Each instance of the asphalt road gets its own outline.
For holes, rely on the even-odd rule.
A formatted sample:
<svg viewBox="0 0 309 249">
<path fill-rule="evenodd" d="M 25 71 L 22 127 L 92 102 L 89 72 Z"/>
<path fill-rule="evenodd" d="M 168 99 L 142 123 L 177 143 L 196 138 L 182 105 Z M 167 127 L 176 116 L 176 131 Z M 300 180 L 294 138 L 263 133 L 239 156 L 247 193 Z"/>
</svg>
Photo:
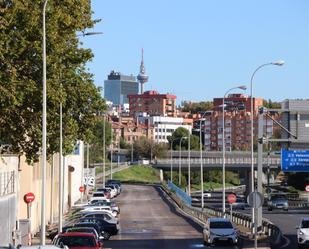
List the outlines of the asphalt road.
<svg viewBox="0 0 309 249">
<path fill-rule="evenodd" d="M 114 236 L 108 241 L 104 242 L 104 248 L 123 249 L 179 249 L 208 248 L 203 245 L 202 236 L 202 230 L 200 226 L 189 218 L 178 212 L 174 206 L 170 202 L 168 197 L 159 188 L 150 186 L 128 185 L 123 185 L 123 191 L 116 201 L 119 205 L 121 209 L 120 220 L 120 231 L 118 235 Z M 226 245 L 221 245 L 214 247 L 219 249 L 223 248 L 227 249 L 232 248 L 236 249 L 238 247 Z"/>
</svg>

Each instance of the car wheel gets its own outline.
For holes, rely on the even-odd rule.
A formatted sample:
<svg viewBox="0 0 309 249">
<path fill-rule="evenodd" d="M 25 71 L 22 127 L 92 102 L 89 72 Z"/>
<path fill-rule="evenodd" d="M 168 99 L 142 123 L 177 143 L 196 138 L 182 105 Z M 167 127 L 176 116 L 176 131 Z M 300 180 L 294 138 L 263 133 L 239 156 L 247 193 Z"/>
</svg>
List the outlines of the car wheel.
<svg viewBox="0 0 309 249">
<path fill-rule="evenodd" d="M 103 230 L 102 235 L 103 239 L 105 240 L 109 240 L 110 236 L 110 234 L 108 232 L 104 231 Z"/>
<path fill-rule="evenodd" d="M 298 244 L 298 248 L 303 248 L 303 245 L 302 244 Z"/>
<path fill-rule="evenodd" d="M 272 208 L 270 207 L 268 207 L 268 211 L 272 211 Z"/>
<path fill-rule="evenodd" d="M 287 212 L 288 212 L 288 209 L 283 209 Z"/>
</svg>

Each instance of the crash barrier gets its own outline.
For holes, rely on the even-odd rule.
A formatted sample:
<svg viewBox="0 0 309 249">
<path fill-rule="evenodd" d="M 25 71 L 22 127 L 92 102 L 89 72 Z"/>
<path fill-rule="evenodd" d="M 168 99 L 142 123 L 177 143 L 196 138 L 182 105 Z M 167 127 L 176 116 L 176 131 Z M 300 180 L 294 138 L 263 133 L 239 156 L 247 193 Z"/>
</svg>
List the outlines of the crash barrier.
<svg viewBox="0 0 309 249">
<path fill-rule="evenodd" d="M 224 213 L 220 209 L 212 207 L 206 206 L 204 207 L 203 211 L 188 205 L 180 199 L 176 193 L 171 191 L 164 185 L 160 186 L 168 192 L 170 196 L 178 205 L 185 213 L 197 219 L 202 223 L 206 224 L 208 217 L 224 217 Z M 267 220 L 263 220 L 262 225 L 259 229 L 259 235 L 265 235 L 270 239 L 272 246 L 280 245 L 282 238 L 282 233 L 280 229 L 269 221 Z M 231 217 L 230 210 L 226 210 L 225 217 L 231 220 L 235 224 L 248 228 L 252 230 L 254 225 L 250 216 L 237 212 L 233 212 Z M 244 236 L 247 234 L 243 234 Z M 246 236 L 249 237 L 251 236 Z"/>
<path fill-rule="evenodd" d="M 192 200 L 190 196 L 185 192 L 177 186 L 170 181 L 169 180 L 167 185 L 168 189 L 175 193 L 181 201 L 185 203 L 186 205 L 191 206 L 192 204 Z"/>
</svg>

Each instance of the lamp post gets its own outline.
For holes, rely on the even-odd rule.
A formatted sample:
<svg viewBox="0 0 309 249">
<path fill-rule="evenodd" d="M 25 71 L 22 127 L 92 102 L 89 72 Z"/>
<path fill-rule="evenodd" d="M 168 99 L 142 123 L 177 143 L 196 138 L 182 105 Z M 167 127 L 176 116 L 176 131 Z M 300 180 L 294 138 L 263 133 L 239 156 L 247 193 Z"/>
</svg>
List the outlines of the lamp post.
<svg viewBox="0 0 309 249">
<path fill-rule="evenodd" d="M 200 141 L 200 171 L 201 177 L 200 175 L 201 189 L 201 207 L 203 211 L 204 205 L 204 194 L 203 196 L 204 191 L 204 187 L 203 170 L 203 165 L 202 148 L 202 120 L 206 114 L 206 112 L 205 111 L 201 118 L 200 123 L 200 135 L 199 133 Z"/>
<path fill-rule="evenodd" d="M 106 164 L 105 166 L 106 156 L 105 148 L 106 142 L 106 133 L 105 129 L 106 117 L 104 113 L 103 118 L 103 188 L 105 188 L 105 184 L 106 180 L 105 174 L 106 172 L 105 173 L 106 166 L 105 168 Z"/>
<path fill-rule="evenodd" d="M 191 173 L 190 175 L 191 171 L 191 155 L 190 155 L 191 150 L 190 146 L 191 148 L 190 143 L 191 143 L 190 141 L 190 137 L 191 135 L 189 130 L 188 139 L 188 195 L 191 196 Z"/>
<path fill-rule="evenodd" d="M 184 139 L 188 137 L 184 136 L 180 138 L 180 143 L 179 144 L 180 148 L 179 159 L 179 188 L 181 185 L 181 149 L 182 151 L 181 146 L 182 139 Z"/>
<path fill-rule="evenodd" d="M 260 69 L 264 67 L 273 65 L 278 66 L 282 66 L 284 65 L 284 61 L 280 60 L 278 61 L 276 61 L 268 63 L 263 64 L 260 66 L 256 68 L 251 77 L 250 84 L 250 93 L 251 109 L 250 107 L 251 115 L 251 191 L 254 191 L 254 161 L 253 152 L 253 120 L 254 122 L 253 115 L 254 112 L 253 107 L 253 80 L 255 75 Z"/>
<path fill-rule="evenodd" d="M 253 191 L 255 190 L 255 186 L 254 179 L 255 181 L 254 172 L 254 137 L 253 139 L 254 133 L 253 129 L 254 127 L 254 119 L 253 100 L 253 80 L 255 75 L 260 69 L 264 67 L 273 65 L 278 66 L 283 66 L 285 62 L 282 60 L 272 62 L 263 64 L 256 68 L 251 77 L 250 84 L 250 97 L 251 105 L 250 109 L 251 115 L 251 191 Z M 253 222 L 255 222 L 255 215 L 254 210 L 252 207 L 252 212 Z"/>
<path fill-rule="evenodd" d="M 234 87 L 230 89 L 224 94 L 222 106 L 222 163 L 223 161 L 222 168 L 222 211 L 225 217 L 226 204 L 225 189 L 225 161 L 226 157 L 225 152 L 226 154 L 225 145 L 225 99 L 228 93 L 236 89 L 246 90 L 248 88 L 245 86 L 237 86 L 239 87 Z"/>
<path fill-rule="evenodd" d="M 43 56 L 42 54 L 43 62 L 43 89 L 42 122 L 42 187 L 41 192 L 42 190 L 41 197 L 41 228 L 40 239 L 41 245 L 45 245 L 45 233 L 46 227 L 45 229 L 46 223 L 45 217 L 46 201 L 46 147 L 46 112 L 47 114 L 46 108 L 47 104 L 46 99 L 46 48 L 46 8 L 48 0 L 45 0 L 43 7 L 43 44 L 42 48 Z"/>
<path fill-rule="evenodd" d="M 112 172 L 113 168 L 112 170 L 113 155 L 113 134 L 112 121 L 111 124 L 111 154 L 110 169 L 110 179 L 112 179 Z"/>
</svg>

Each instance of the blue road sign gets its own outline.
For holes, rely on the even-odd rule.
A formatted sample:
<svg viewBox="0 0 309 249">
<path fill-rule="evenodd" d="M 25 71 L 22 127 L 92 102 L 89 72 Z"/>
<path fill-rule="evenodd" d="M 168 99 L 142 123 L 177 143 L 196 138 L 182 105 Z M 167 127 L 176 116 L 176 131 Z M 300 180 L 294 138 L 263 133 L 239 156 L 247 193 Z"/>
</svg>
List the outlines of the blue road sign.
<svg viewBox="0 0 309 249">
<path fill-rule="evenodd" d="M 282 171 L 287 172 L 309 172 L 309 150 L 282 150 L 281 157 L 281 165 Z"/>
</svg>

